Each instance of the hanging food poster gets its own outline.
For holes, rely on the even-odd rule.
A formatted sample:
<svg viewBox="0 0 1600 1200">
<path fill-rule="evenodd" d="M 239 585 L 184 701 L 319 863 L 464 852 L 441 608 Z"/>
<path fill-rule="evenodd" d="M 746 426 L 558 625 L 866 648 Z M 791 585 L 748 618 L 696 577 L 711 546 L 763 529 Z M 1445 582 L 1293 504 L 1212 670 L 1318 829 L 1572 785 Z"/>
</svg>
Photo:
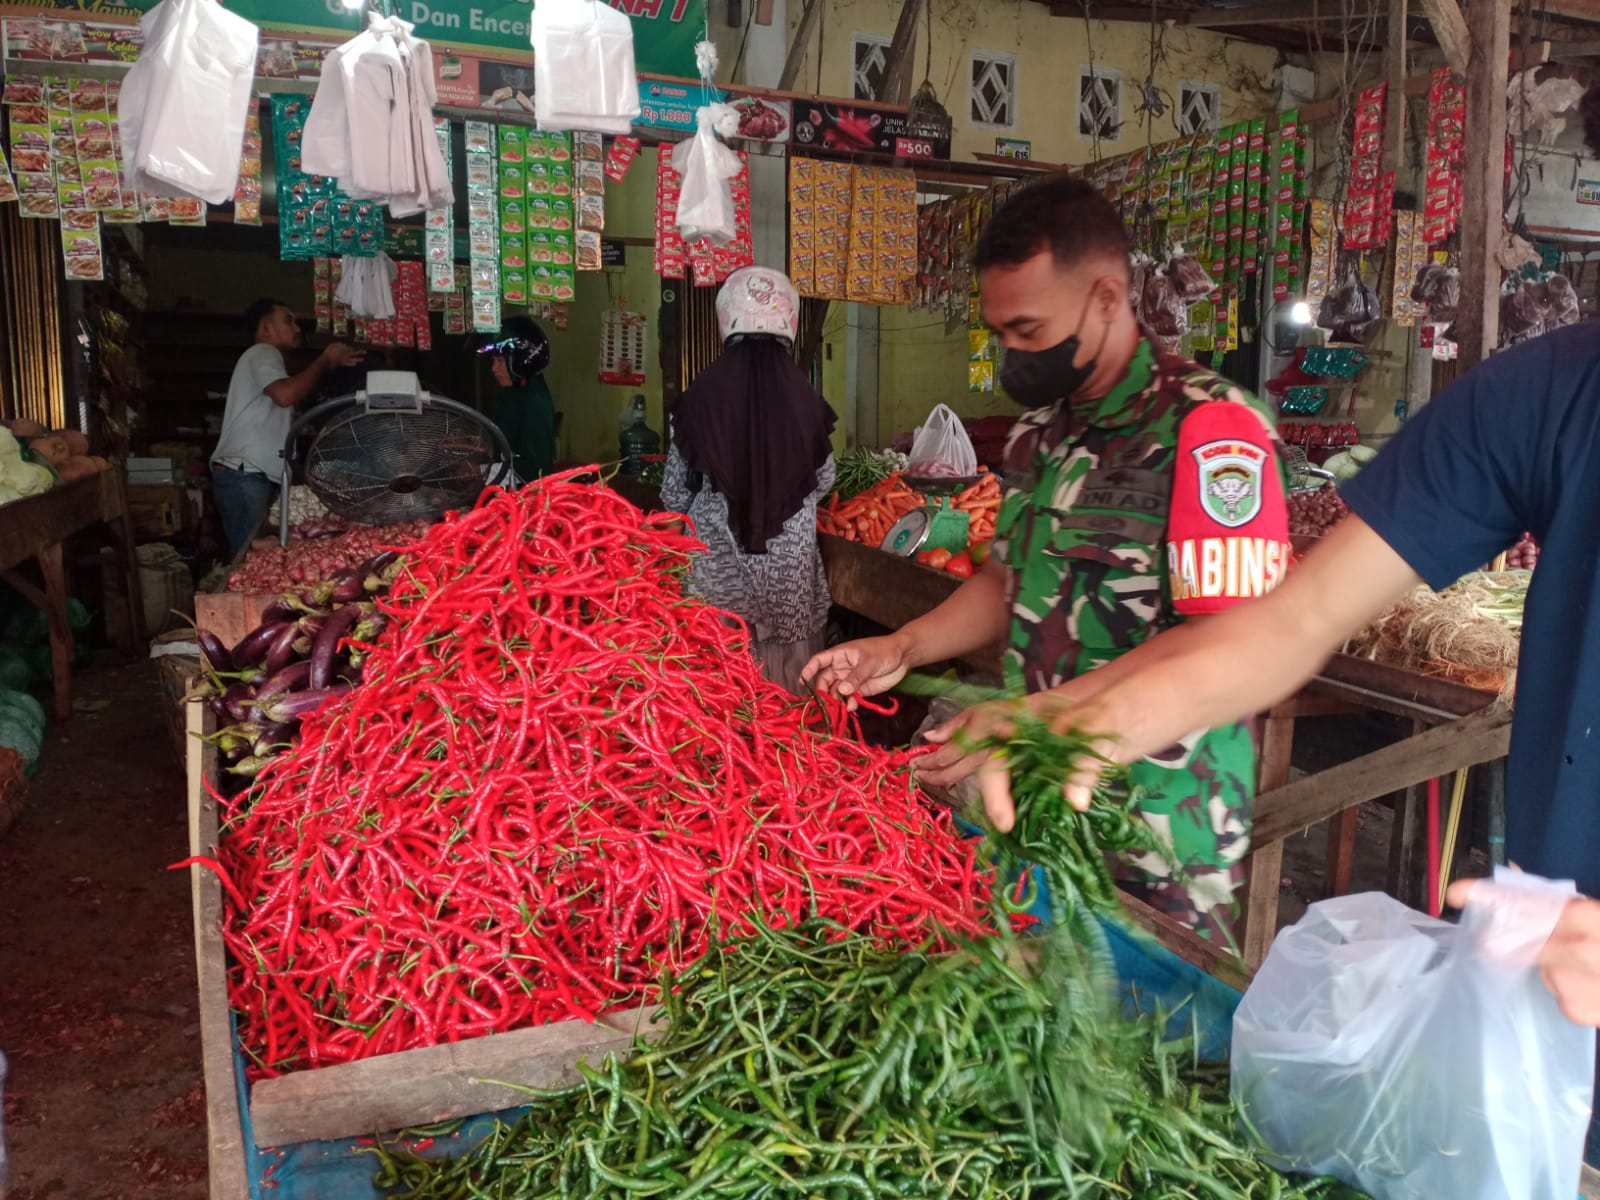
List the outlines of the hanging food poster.
<svg viewBox="0 0 1600 1200">
<path fill-rule="evenodd" d="M 603 140 L 598 132 L 577 132 L 573 136 L 576 199 L 577 203 L 575 240 L 576 266 L 577 271 L 597 271 L 601 269 L 601 238 L 605 225 L 604 188 L 606 179 Z"/>
<path fill-rule="evenodd" d="M 466 121 L 465 132 L 469 257 L 467 285 L 470 303 L 467 309 L 474 332 L 498 333 L 501 327 L 501 303 L 497 137 L 494 125 L 484 122 Z"/>
<path fill-rule="evenodd" d="M 424 258 L 427 268 L 427 278 L 430 306 L 433 311 L 444 311 L 443 298 L 456 291 L 454 203 L 439 209 L 428 210 L 424 216 Z M 450 182 L 449 193 L 453 197 L 456 176 L 450 123 L 447 117 L 435 116 L 435 134 L 444 160 L 446 175 Z M 432 303 L 439 300 L 437 308 Z"/>
<path fill-rule="evenodd" d="M 259 100 L 252 97 L 248 105 L 239 172 L 234 195 L 234 224 L 257 226 L 261 225 L 262 152 Z"/>
</svg>

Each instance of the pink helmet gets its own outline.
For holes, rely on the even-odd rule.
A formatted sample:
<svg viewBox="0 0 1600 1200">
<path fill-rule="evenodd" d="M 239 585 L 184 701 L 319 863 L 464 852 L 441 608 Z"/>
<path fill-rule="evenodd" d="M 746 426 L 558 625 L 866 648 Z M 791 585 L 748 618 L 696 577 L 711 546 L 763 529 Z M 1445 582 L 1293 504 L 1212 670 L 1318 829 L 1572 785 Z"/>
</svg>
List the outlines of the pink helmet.
<svg viewBox="0 0 1600 1200">
<path fill-rule="evenodd" d="M 740 269 L 728 277 L 717 298 L 716 309 L 720 335 L 724 343 L 739 334 L 766 334 L 786 338 L 793 344 L 798 335 L 800 299 L 796 290 L 786 275 L 772 268 L 753 266 Z"/>
</svg>

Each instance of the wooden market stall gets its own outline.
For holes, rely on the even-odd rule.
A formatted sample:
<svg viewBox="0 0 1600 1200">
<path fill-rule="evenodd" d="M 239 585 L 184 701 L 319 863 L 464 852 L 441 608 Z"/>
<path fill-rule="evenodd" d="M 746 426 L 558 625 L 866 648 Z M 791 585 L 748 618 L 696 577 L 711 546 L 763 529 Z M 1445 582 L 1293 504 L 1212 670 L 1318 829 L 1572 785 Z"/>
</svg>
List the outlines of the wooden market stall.
<svg viewBox="0 0 1600 1200">
<path fill-rule="evenodd" d="M 68 581 L 65 542 L 72 536 L 100 523 L 108 527 L 115 545 L 126 604 L 131 615 L 123 648 L 132 651 L 137 630 L 144 629 L 142 598 L 134 552 L 134 540 L 124 479 L 117 469 L 107 469 L 40 494 L 0 506 L 0 575 L 48 617 L 52 662 L 55 716 L 63 721 L 71 715 L 71 683 L 72 635 L 67 616 Z M 22 568 L 32 560 L 42 582 L 36 583 L 22 574 Z"/>
</svg>

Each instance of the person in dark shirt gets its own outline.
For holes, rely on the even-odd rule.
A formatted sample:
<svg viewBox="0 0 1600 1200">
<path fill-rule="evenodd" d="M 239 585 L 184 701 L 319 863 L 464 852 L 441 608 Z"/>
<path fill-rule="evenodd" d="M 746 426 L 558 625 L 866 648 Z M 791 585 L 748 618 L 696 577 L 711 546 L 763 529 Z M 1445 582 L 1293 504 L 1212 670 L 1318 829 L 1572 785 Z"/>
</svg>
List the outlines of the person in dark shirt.
<svg viewBox="0 0 1600 1200">
<path fill-rule="evenodd" d="M 493 373 L 500 392 L 490 416 L 505 436 L 513 452 L 513 468 L 518 482 L 525 483 L 549 473 L 555 464 L 556 414 L 553 397 L 541 374 L 550 362 L 550 343 L 535 321 L 525 317 L 507 318 L 499 336 L 479 344 L 478 353 L 491 356 Z"/>
</svg>

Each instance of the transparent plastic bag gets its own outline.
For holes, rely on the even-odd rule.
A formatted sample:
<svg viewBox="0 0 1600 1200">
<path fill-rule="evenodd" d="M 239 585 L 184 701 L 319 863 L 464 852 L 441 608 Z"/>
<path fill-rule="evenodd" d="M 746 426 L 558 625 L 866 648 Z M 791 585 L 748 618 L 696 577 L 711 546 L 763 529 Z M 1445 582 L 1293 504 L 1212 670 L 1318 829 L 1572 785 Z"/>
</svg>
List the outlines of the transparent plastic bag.
<svg viewBox="0 0 1600 1200">
<path fill-rule="evenodd" d="M 957 414 L 946 405 L 941 404 L 933 409 L 926 421 L 916 432 L 909 456 L 908 474 L 912 476 L 937 477 L 964 477 L 978 474 L 976 456 L 969 435 Z"/>
<path fill-rule="evenodd" d="M 740 172 L 741 164 L 737 154 L 718 139 L 714 128 L 719 106 L 706 106 L 697 110 L 697 131 L 694 137 L 678 144 L 671 151 L 673 169 L 682 176 L 677 222 L 684 239 L 690 243 L 706 237 L 715 245 L 724 245 L 737 237 L 736 218 L 730 182 Z"/>
<path fill-rule="evenodd" d="M 1187 306 L 1178 288 L 1164 268 L 1155 267 L 1148 273 L 1143 293 L 1143 316 L 1145 325 L 1151 333 L 1161 337 L 1179 337 L 1188 331 Z"/>
<path fill-rule="evenodd" d="M 545 130 L 580 130 L 627 135 L 640 112 L 632 26 L 628 17 L 600 0 L 537 0 L 530 23 L 530 38 L 535 54 L 535 114 L 538 127 Z"/>
<path fill-rule="evenodd" d="M 1348 896 L 1315 904 L 1300 922 L 1280 933 L 1234 1016 L 1231 1088 L 1247 1119 L 1283 1167 L 1311 1175 L 1330 1174 L 1380 1200 L 1558 1200 L 1576 1195 L 1591 1103 L 1596 1034 L 1563 1016 L 1534 963 L 1566 903 L 1576 895 L 1574 887 L 1498 869 L 1493 883 L 1478 883 L 1459 926 L 1431 919 L 1380 893 Z"/>
<path fill-rule="evenodd" d="M 215 0 L 165 0 L 140 22 L 146 38 L 139 57 L 124 79 L 119 111 L 120 132 L 135 185 L 143 192 L 164 197 L 196 197 L 214 205 L 231 199 L 237 184 L 240 150 L 256 66 L 259 30 L 253 23 L 225 9 Z"/>
<path fill-rule="evenodd" d="M 1181 297 L 1188 304 L 1207 298 L 1212 292 L 1215 285 L 1207 272 L 1197 258 L 1176 247 L 1166 269 Z"/>
</svg>

